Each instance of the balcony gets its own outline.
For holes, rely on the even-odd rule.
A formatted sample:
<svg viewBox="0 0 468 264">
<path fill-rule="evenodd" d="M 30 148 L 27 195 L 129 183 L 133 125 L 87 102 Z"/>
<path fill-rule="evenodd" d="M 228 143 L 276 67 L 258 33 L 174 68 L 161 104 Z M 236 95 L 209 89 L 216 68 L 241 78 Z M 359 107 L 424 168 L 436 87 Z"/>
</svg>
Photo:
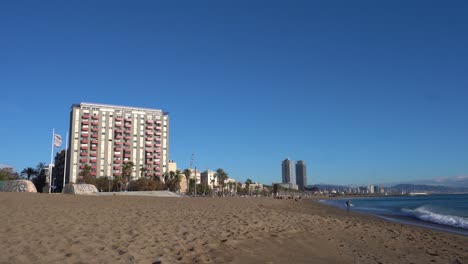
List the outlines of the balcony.
<svg viewBox="0 0 468 264">
<path fill-rule="evenodd" d="M 146 176 L 151 177 L 154 175 L 151 173 L 146 173 Z"/>
<path fill-rule="evenodd" d="M 92 128 L 92 130 L 90 131 L 94 132 L 98 132 L 99 131 L 98 128 Z"/>
<path fill-rule="evenodd" d="M 156 147 L 161 147 L 161 144 L 155 144 Z"/>
<path fill-rule="evenodd" d="M 115 132 L 118 133 L 122 133 L 123 132 L 122 129 L 116 129 Z"/>
<path fill-rule="evenodd" d="M 153 131 L 146 131 L 146 135 L 153 135 Z"/>
<path fill-rule="evenodd" d="M 147 141 L 153 141 L 153 138 L 149 137 L 149 138 L 144 139 Z"/>
<path fill-rule="evenodd" d="M 125 132 L 127 134 L 131 134 L 132 130 L 131 132 L 131 129 L 126 129 Z"/>
<path fill-rule="evenodd" d="M 82 129 L 80 130 L 84 131 L 88 131 L 90 129 L 87 127 L 82 127 Z"/>
<path fill-rule="evenodd" d="M 82 115 L 83 120 L 84 119 L 88 119 L 89 118 L 89 114 L 86 113 Z"/>
<path fill-rule="evenodd" d="M 91 137 L 94 138 L 98 138 L 98 134 L 96 133 L 97 134 L 92 134 Z"/>
<path fill-rule="evenodd" d="M 151 153 L 153 152 L 153 149 L 149 148 L 146 148 L 145 151 Z"/>
<path fill-rule="evenodd" d="M 85 132 L 80 135 L 83 137 L 88 137 L 89 133 Z"/>
<path fill-rule="evenodd" d="M 114 160 L 114 164 L 121 164 L 121 160 Z"/>
<path fill-rule="evenodd" d="M 92 145 L 91 150 L 96 151 L 97 150 L 97 146 L 93 146 Z"/>
<path fill-rule="evenodd" d="M 117 176 L 118 177 L 122 175 L 120 172 L 114 172 L 114 176 Z"/>
<path fill-rule="evenodd" d="M 131 144 L 131 142 L 124 142 L 125 147 L 126 146 L 130 146 Z"/>
<path fill-rule="evenodd" d="M 155 162 L 156 165 L 160 165 L 160 162 L 158 161 Z"/>
<path fill-rule="evenodd" d="M 120 170 L 121 168 L 121 166 L 117 165 L 112 167 L 114 168 L 112 169 L 116 170 Z"/>
<path fill-rule="evenodd" d="M 86 152 L 82 152 L 81 151 L 80 156 L 86 156 L 89 154 Z"/>
<path fill-rule="evenodd" d="M 89 154 L 91 155 L 89 156 L 93 157 L 97 157 L 97 153 L 93 152 Z"/>
<path fill-rule="evenodd" d="M 152 159 L 154 157 L 151 155 L 147 155 L 146 158 L 148 159 Z"/>
<path fill-rule="evenodd" d="M 132 120 L 131 118 L 130 118 L 125 118 L 125 122 L 130 122 L 131 124 Z"/>
<path fill-rule="evenodd" d="M 86 165 L 81 165 L 78 167 L 82 170 L 86 168 Z"/>
<path fill-rule="evenodd" d="M 155 122 L 152 120 L 147 120 L 146 123 L 148 124 L 152 124 Z"/>
<path fill-rule="evenodd" d="M 153 161 L 147 161 L 146 164 L 151 165 L 153 164 Z"/>
<path fill-rule="evenodd" d="M 116 134 L 115 139 L 122 139 L 122 137 L 119 133 L 119 135 L 117 135 Z"/>
<path fill-rule="evenodd" d="M 127 124 L 129 123 L 125 124 L 125 128 L 131 128 L 131 124 Z"/>
<path fill-rule="evenodd" d="M 92 124 L 94 126 L 98 126 L 99 124 L 99 122 L 97 121 L 93 121 Z"/>
<path fill-rule="evenodd" d="M 80 149 L 83 150 L 88 150 L 88 146 L 81 146 Z"/>
<path fill-rule="evenodd" d="M 120 147 L 116 147 L 115 146 L 114 151 L 121 151 L 121 148 Z"/>
<path fill-rule="evenodd" d="M 145 145 L 147 147 L 152 147 L 152 143 L 147 142 Z"/>
<path fill-rule="evenodd" d="M 116 128 L 117 127 L 121 127 L 122 125 L 122 123 L 115 123 Z"/>
<path fill-rule="evenodd" d="M 83 120 L 82 123 L 82 125 L 89 125 L 89 121 Z"/>
<path fill-rule="evenodd" d="M 122 118 L 121 117 L 117 117 L 116 116 L 115 121 L 122 121 Z"/>
<path fill-rule="evenodd" d="M 93 114 L 92 119 L 96 120 L 100 118 L 98 117 L 100 116 L 94 115 Z"/>
<path fill-rule="evenodd" d="M 92 140 L 91 143 L 97 145 L 98 144 L 98 140 Z"/>
<path fill-rule="evenodd" d="M 96 176 L 97 174 L 97 172 L 91 172 L 91 176 Z"/>
<path fill-rule="evenodd" d="M 131 154 L 125 154 L 124 157 L 127 158 L 131 158 Z"/>
<path fill-rule="evenodd" d="M 121 157 L 121 154 L 119 154 L 115 153 L 114 156 L 115 157 Z"/>
<path fill-rule="evenodd" d="M 161 136 L 163 134 L 161 132 L 157 132 L 155 133 L 157 136 Z"/>
<path fill-rule="evenodd" d="M 92 167 L 91 165 L 91 169 L 97 169 L 97 166 L 93 165 Z"/>
<path fill-rule="evenodd" d="M 125 140 L 130 140 L 131 138 L 131 136 L 125 136 L 125 138 L 124 136 Z"/>
<path fill-rule="evenodd" d="M 156 124 L 159 125 L 161 124 L 161 121 L 156 121 Z"/>
<path fill-rule="evenodd" d="M 155 128 L 152 126 L 147 126 L 146 129 L 150 129 L 151 130 Z"/>
<path fill-rule="evenodd" d="M 82 139 L 81 142 L 83 144 L 88 144 L 88 140 L 86 139 Z"/>
<path fill-rule="evenodd" d="M 123 143 L 120 141 L 116 141 L 115 140 L 114 145 L 120 145 Z"/>
</svg>

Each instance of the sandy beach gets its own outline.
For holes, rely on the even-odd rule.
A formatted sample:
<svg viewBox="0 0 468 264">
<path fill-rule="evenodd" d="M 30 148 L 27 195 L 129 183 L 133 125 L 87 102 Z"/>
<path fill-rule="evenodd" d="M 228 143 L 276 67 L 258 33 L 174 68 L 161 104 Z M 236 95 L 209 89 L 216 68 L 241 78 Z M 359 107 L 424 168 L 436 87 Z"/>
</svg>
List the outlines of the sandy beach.
<svg viewBox="0 0 468 264">
<path fill-rule="evenodd" d="M 468 237 L 429 229 L 390 222 L 373 217 L 326 206 L 310 200 L 298 202 L 291 200 L 277 200 L 269 198 L 167 198 L 124 196 L 79 196 L 55 194 L 13 193 L 0 193 L 0 263 L 468 263 Z"/>
</svg>

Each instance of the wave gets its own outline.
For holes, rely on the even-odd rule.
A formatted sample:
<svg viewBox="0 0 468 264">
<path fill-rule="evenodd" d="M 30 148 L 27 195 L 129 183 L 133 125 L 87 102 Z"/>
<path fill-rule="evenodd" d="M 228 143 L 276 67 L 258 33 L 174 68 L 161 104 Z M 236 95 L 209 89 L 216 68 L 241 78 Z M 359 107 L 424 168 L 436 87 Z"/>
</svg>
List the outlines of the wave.
<svg viewBox="0 0 468 264">
<path fill-rule="evenodd" d="M 460 216 L 448 215 L 440 214 L 432 212 L 424 206 L 422 206 L 412 210 L 410 209 L 402 209 L 403 212 L 411 216 L 413 216 L 421 220 L 438 224 L 451 226 L 459 228 L 468 229 L 468 219 Z"/>
</svg>

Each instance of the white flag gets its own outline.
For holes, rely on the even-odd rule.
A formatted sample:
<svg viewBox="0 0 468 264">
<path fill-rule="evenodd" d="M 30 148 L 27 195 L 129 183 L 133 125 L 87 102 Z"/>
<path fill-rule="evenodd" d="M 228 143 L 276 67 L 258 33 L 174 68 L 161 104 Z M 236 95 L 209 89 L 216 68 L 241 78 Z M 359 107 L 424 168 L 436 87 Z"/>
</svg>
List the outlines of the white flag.
<svg viewBox="0 0 468 264">
<path fill-rule="evenodd" d="M 62 139 L 60 135 L 58 134 L 54 134 L 54 146 L 57 147 L 61 147 L 62 141 Z"/>
</svg>

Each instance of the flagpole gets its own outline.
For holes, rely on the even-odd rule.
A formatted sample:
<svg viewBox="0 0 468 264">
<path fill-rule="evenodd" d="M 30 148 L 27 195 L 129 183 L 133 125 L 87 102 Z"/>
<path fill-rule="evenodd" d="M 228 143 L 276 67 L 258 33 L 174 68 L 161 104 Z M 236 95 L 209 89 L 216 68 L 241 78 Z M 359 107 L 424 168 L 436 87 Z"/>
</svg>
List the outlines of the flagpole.
<svg viewBox="0 0 468 264">
<path fill-rule="evenodd" d="M 63 186 L 62 191 L 65 186 L 66 171 L 67 165 L 67 158 L 68 142 L 68 131 L 67 131 L 66 135 L 66 139 L 65 156 L 64 171 L 63 182 Z"/>
<path fill-rule="evenodd" d="M 49 195 L 51 192 L 51 186 L 52 170 L 53 155 L 54 145 L 54 140 L 55 132 L 55 128 L 53 128 L 52 138 L 51 151 L 51 157 L 49 165 Z"/>
</svg>

